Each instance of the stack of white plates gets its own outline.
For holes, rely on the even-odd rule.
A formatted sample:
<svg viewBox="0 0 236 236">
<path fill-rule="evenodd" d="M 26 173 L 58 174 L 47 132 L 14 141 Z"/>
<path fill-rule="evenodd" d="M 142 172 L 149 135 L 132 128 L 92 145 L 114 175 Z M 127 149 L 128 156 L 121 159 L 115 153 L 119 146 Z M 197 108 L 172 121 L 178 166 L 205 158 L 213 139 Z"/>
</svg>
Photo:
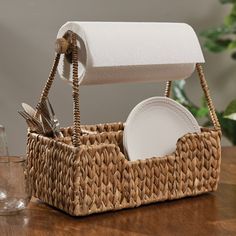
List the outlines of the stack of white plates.
<svg viewBox="0 0 236 236">
<path fill-rule="evenodd" d="M 134 108 L 129 115 L 125 126 L 123 140 L 125 150 L 130 160 L 135 160 L 153 157 L 161 157 L 173 153 L 176 148 L 176 143 L 179 138 L 188 133 L 200 132 L 200 128 L 196 120 L 190 112 L 184 107 L 170 98 L 164 97 L 153 97 L 143 101 L 136 106 Z"/>
</svg>

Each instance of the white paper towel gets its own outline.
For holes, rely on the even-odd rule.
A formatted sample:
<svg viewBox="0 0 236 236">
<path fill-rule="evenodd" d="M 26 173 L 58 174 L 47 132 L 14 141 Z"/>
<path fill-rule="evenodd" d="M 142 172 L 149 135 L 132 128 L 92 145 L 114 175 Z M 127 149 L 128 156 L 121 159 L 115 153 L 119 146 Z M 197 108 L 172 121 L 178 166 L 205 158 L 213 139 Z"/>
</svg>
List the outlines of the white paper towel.
<svg viewBox="0 0 236 236">
<path fill-rule="evenodd" d="M 182 23 L 155 23 L 133 22 L 68 22 L 61 27 L 56 38 L 61 38 L 69 29 L 78 35 L 79 53 L 79 80 L 81 85 L 129 82 L 142 82 L 157 81 L 176 80 L 188 78 L 193 72 L 195 68 L 195 64 L 205 62 L 198 39 L 194 31 L 189 25 Z M 72 81 L 72 66 L 62 54 L 58 67 L 59 75 L 64 79 Z"/>
</svg>

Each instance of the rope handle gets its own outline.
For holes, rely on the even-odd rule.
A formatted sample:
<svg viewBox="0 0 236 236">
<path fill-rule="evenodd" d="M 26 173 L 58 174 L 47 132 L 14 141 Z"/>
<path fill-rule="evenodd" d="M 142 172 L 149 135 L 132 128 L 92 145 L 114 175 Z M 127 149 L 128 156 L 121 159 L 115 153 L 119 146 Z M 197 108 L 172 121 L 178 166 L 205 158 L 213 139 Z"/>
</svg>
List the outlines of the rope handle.
<svg viewBox="0 0 236 236">
<path fill-rule="evenodd" d="M 221 129 L 221 127 L 217 117 L 214 105 L 211 98 L 209 88 L 206 81 L 202 65 L 198 63 L 196 64 L 196 68 L 200 82 L 203 91 L 206 99 L 209 111 L 209 112 L 214 128 L 217 130 Z M 168 81 L 167 80 L 166 85 L 164 96 L 169 97 L 171 97 L 170 96 L 172 81 Z"/>
<path fill-rule="evenodd" d="M 55 78 L 56 72 L 60 59 L 60 55 L 64 53 L 67 58 L 72 61 L 73 71 L 73 133 L 72 140 L 74 147 L 79 147 L 81 143 L 80 139 L 81 133 L 81 128 L 79 98 L 79 92 L 78 69 L 78 53 L 77 38 L 76 34 L 71 31 L 69 31 L 63 38 L 57 39 L 56 44 L 56 54 L 54 60 L 54 62 L 47 81 L 41 94 L 40 99 L 36 107 L 36 117 L 38 114 L 39 109 L 42 104 L 47 98 L 53 82 Z M 220 126 L 210 94 L 208 86 L 205 77 L 202 66 L 197 62 L 196 67 L 200 81 L 201 86 L 203 90 L 207 102 L 209 113 L 215 129 L 220 129 Z M 165 94 L 163 94 L 167 97 L 171 97 L 170 96 L 172 81 L 167 81 L 166 85 Z"/>
<path fill-rule="evenodd" d="M 60 54 L 63 53 L 70 53 L 72 58 L 73 72 L 73 133 L 72 140 L 74 147 L 79 147 L 81 143 L 80 144 L 81 129 L 79 101 L 79 92 L 78 69 L 78 54 L 77 37 L 75 33 L 71 32 L 67 35 L 67 39 L 60 39 L 56 41 L 56 53 L 53 65 L 51 70 L 47 81 L 41 94 L 40 99 L 36 107 L 36 116 L 37 116 L 39 112 L 39 108 L 40 108 L 42 104 L 47 98 L 53 82 L 55 78 L 56 72 L 60 58 Z"/>
</svg>

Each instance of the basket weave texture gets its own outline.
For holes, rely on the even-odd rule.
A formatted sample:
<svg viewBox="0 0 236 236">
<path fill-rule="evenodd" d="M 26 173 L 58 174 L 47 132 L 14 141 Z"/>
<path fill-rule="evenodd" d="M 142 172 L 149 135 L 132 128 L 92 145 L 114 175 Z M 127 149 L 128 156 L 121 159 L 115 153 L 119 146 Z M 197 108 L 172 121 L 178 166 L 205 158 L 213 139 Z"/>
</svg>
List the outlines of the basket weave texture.
<svg viewBox="0 0 236 236">
<path fill-rule="evenodd" d="M 78 62 L 75 34 L 72 34 L 72 46 L 74 46 L 72 61 L 74 68 L 73 78 L 74 118 L 74 123 L 72 127 L 62 129 L 65 138 L 56 139 L 30 132 L 28 133 L 27 150 L 28 164 L 27 175 L 32 195 L 51 205 L 64 211 L 74 216 L 80 216 L 94 213 L 135 207 L 154 202 L 182 198 L 188 196 L 193 196 L 216 190 L 219 182 L 221 155 L 221 147 L 220 143 L 221 133 L 220 128 L 201 66 L 197 65 L 199 77 L 208 105 L 214 128 L 203 128 L 200 133 L 189 133 L 179 138 L 176 144 L 176 149 L 174 153 L 161 157 L 148 157 L 144 160 L 132 161 L 127 160 L 123 150 L 123 123 L 104 124 L 80 126 L 79 99 L 79 87 L 76 78 Z M 38 107 L 43 100 L 47 98 L 50 87 L 54 78 L 60 54 L 57 54 L 48 80 L 42 94 Z M 171 81 L 168 81 L 165 96 L 170 96 Z M 81 129 L 95 132 L 92 134 L 82 134 Z"/>
</svg>

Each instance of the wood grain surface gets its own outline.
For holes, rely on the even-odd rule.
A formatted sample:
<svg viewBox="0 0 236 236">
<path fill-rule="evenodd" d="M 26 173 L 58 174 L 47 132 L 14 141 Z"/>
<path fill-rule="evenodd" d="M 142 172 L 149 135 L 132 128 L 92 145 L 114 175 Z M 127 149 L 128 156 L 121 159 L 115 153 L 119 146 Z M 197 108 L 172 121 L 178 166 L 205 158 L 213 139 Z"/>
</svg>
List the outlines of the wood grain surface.
<svg viewBox="0 0 236 236">
<path fill-rule="evenodd" d="M 72 217 L 61 212 L 41 202 L 37 199 L 33 198 L 26 210 L 17 215 L 9 216 L 0 216 L 0 236 L 14 236 L 27 235 L 31 236 L 58 235 L 95 235 L 99 236 L 104 235 L 123 235 L 127 236 L 138 235 L 202 235 L 213 236 L 222 235 L 236 235 L 236 147 L 227 147 L 222 150 L 221 180 L 217 192 L 189 198 L 166 202 L 153 204 L 133 209 L 128 209 L 115 212 L 111 212 L 83 217 Z"/>
</svg>

